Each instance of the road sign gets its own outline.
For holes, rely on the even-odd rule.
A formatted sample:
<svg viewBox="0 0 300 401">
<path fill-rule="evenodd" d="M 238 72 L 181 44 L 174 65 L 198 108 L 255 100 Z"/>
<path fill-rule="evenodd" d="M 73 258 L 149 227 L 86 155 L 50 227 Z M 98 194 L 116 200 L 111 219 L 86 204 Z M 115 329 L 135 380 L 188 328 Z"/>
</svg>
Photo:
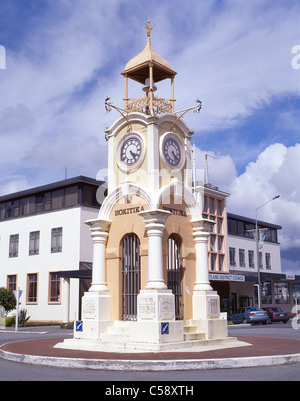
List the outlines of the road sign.
<svg viewBox="0 0 300 401">
<path fill-rule="evenodd" d="M 165 322 L 161 323 L 161 334 L 169 334 L 169 324 L 168 322 Z"/>
<path fill-rule="evenodd" d="M 13 290 L 14 295 L 17 301 L 19 298 L 20 298 L 23 292 L 24 291 L 19 289 L 17 290 Z"/>
<path fill-rule="evenodd" d="M 83 330 L 83 322 L 81 321 L 76 321 L 76 326 L 75 324 L 76 332 L 82 332 Z"/>
</svg>

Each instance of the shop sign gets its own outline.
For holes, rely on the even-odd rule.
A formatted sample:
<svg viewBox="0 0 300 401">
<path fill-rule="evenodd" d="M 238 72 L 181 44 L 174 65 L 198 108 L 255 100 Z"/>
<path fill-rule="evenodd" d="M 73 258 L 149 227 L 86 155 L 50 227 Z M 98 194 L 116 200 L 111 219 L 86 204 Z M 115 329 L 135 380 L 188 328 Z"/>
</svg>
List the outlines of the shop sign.
<svg viewBox="0 0 300 401">
<path fill-rule="evenodd" d="M 245 276 L 243 275 L 222 274 L 216 274 L 212 273 L 210 274 L 209 275 L 209 280 L 218 281 L 228 281 L 241 282 L 245 282 Z"/>
</svg>

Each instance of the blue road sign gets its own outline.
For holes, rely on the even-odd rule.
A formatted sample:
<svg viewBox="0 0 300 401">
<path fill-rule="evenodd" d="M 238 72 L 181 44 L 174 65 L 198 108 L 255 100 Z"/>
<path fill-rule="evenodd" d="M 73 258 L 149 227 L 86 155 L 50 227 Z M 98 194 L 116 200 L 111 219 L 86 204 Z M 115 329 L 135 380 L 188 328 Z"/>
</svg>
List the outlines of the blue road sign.
<svg viewBox="0 0 300 401">
<path fill-rule="evenodd" d="M 75 325 L 77 333 L 78 332 L 82 332 L 83 328 L 83 322 L 81 321 L 76 321 L 76 325 Z"/>
<path fill-rule="evenodd" d="M 165 322 L 161 323 L 161 334 L 169 334 L 169 324 L 168 322 Z"/>
</svg>

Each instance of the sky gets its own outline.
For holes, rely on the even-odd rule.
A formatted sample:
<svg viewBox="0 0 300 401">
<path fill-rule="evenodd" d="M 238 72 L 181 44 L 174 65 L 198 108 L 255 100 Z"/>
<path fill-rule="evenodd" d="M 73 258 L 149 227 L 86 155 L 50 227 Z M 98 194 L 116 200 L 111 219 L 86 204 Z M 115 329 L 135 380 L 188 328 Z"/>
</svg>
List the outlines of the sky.
<svg viewBox="0 0 300 401">
<path fill-rule="evenodd" d="M 107 167 L 107 145 L 104 132 L 119 116 L 117 112 L 105 113 L 104 100 L 109 95 L 115 106 L 123 107 L 124 83 L 121 74 L 127 62 L 145 48 L 146 35 L 143 29 L 149 13 L 155 26 L 151 35 L 152 47 L 169 62 L 177 73 L 175 80 L 176 111 L 192 106 L 200 99 L 203 105 L 200 113 L 187 113 L 183 119 L 194 132 L 192 139 L 195 143 L 197 168 L 205 169 L 204 154 L 208 151 L 208 168 L 209 182 L 231 195 L 227 201 L 228 212 L 253 217 L 257 208 L 279 193 L 281 197 L 259 209 L 258 219 L 283 226 L 279 239 L 281 244 L 283 272 L 300 274 L 300 23 L 300 2 L 296 0 L 152 0 L 0 0 L 0 195 L 6 194 L 64 179 L 67 166 L 67 177 L 82 175 L 97 178 L 99 172 Z M 166 87 L 157 83 L 158 93 L 169 97 Z"/>
</svg>

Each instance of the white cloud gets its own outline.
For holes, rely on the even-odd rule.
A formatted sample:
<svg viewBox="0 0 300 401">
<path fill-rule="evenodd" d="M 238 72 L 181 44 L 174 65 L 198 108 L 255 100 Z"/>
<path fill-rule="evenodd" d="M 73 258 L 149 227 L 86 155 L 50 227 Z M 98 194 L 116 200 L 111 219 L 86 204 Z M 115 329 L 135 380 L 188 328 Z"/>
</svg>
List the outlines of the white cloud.
<svg viewBox="0 0 300 401">
<path fill-rule="evenodd" d="M 257 208 L 272 199 L 275 195 L 280 194 L 280 198 L 268 203 L 257 211 L 257 215 L 258 219 L 283 226 L 279 236 L 282 251 L 285 251 L 285 260 L 288 260 L 288 251 L 293 249 L 293 255 L 298 248 L 300 257 L 300 164 L 300 145 L 296 144 L 295 146 L 287 147 L 281 144 L 274 144 L 265 149 L 259 156 L 256 161 L 249 164 L 244 173 L 234 178 L 228 188 L 228 192 L 232 194 L 228 200 L 228 211 L 234 213 L 255 218 Z M 296 263 L 300 270 L 300 262 Z"/>
<path fill-rule="evenodd" d="M 297 83 L 295 71 L 291 67 L 291 48 L 297 39 L 299 11 L 294 8 L 280 7 L 278 2 L 274 8 L 266 8 L 264 3 L 253 2 L 245 4 L 245 2 L 231 2 L 232 6 L 227 8 L 223 13 L 216 13 L 215 17 L 209 16 L 210 24 L 204 24 L 205 32 L 202 38 L 197 30 L 182 53 L 177 59 L 180 74 L 179 80 L 179 92 L 190 99 L 200 97 L 203 101 L 203 105 L 201 126 L 205 129 L 223 128 L 233 126 L 249 115 L 263 104 L 268 103 L 276 97 L 290 92 L 300 94 L 300 87 Z"/>
<path fill-rule="evenodd" d="M 28 181 L 25 177 L 19 176 L 10 176 L 6 177 L 2 177 L 1 181 L 0 182 L 0 196 L 10 194 L 24 190 L 29 189 L 30 185 Z"/>
</svg>

